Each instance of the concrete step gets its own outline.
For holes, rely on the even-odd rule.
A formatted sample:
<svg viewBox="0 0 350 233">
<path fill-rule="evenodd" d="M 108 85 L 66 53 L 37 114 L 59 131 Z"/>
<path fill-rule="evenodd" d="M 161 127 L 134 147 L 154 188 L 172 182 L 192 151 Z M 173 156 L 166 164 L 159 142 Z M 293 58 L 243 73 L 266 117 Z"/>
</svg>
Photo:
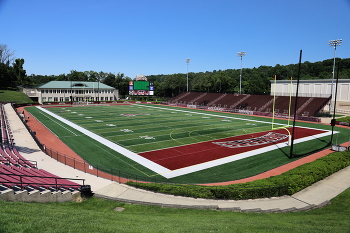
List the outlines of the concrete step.
<svg viewBox="0 0 350 233">
<path fill-rule="evenodd" d="M 34 190 L 29 192 L 26 190 L 19 191 L 15 192 L 15 191 L 11 189 L 6 189 L 8 190 L 1 191 L 0 194 L 0 200 L 10 201 L 17 202 L 17 201 L 22 202 L 36 202 L 40 203 L 55 202 L 63 202 L 72 201 L 81 195 L 79 191 L 62 191 L 52 192 L 48 190 L 41 192 L 38 190 Z"/>
</svg>

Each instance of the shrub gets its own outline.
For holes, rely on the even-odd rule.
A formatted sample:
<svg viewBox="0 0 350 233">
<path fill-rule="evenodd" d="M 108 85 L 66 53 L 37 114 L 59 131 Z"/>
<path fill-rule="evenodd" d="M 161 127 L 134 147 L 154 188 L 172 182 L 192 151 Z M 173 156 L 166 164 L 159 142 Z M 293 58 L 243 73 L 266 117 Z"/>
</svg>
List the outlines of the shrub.
<svg viewBox="0 0 350 233">
<path fill-rule="evenodd" d="M 233 200 L 248 199 L 270 197 L 274 197 L 286 195 L 291 195 L 317 182 L 342 169 L 350 165 L 350 151 L 344 152 L 335 152 L 309 163 L 301 165 L 278 176 L 276 176 L 241 184 L 235 184 L 224 186 L 212 186 L 188 185 L 154 183 L 140 183 L 132 181 L 128 182 L 129 185 L 139 188 L 161 193 L 198 198 L 221 199 L 235 199 Z"/>
<path fill-rule="evenodd" d="M 346 116 L 348 117 L 337 118 L 336 121 L 350 123 L 350 117 Z"/>
</svg>

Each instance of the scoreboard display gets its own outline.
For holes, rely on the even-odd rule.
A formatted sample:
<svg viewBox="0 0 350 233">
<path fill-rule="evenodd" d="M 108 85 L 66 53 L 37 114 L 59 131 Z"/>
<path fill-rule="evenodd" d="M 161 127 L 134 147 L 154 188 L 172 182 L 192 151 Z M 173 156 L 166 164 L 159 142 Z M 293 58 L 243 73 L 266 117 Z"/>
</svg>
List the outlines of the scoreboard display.
<svg viewBox="0 0 350 233">
<path fill-rule="evenodd" d="M 129 95 L 154 95 L 154 87 L 152 82 L 146 81 L 129 81 Z"/>
</svg>

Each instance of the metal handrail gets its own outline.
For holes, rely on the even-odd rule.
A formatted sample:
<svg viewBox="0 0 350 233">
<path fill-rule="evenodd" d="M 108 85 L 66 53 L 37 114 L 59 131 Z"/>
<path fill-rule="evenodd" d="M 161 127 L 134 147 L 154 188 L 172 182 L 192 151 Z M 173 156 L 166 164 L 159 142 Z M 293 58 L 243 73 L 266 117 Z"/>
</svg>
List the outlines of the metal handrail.
<svg viewBox="0 0 350 233">
<path fill-rule="evenodd" d="M 0 175 L 14 176 L 19 177 L 20 181 L 21 182 L 2 181 L 1 183 L 5 184 L 8 183 L 12 184 L 16 184 L 20 185 L 21 188 L 25 187 L 25 185 L 33 185 L 46 186 L 50 186 L 52 185 L 56 187 L 56 190 L 58 190 L 58 186 L 69 186 L 67 187 L 73 186 L 71 187 L 76 186 L 80 184 L 75 185 L 73 184 L 58 184 L 58 180 L 77 180 L 82 181 L 83 184 L 81 185 L 85 185 L 85 179 L 71 178 L 56 177 L 42 176 L 26 175 L 14 174 L 10 173 L 6 173 L 0 172 Z M 53 184 L 48 183 L 32 182 L 24 182 L 23 180 L 23 176 L 24 178 L 29 177 L 47 179 L 55 179 L 55 183 Z"/>
</svg>

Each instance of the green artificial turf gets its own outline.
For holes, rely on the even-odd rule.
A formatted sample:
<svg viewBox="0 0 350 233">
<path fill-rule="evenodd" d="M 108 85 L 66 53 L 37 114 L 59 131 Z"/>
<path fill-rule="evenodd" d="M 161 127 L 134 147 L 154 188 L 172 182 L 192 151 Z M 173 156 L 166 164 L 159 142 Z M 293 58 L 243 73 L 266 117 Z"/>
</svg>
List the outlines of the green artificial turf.
<svg viewBox="0 0 350 233">
<path fill-rule="evenodd" d="M 208 111 L 149 105 L 121 105 L 119 106 L 60 107 L 47 109 L 60 116 L 136 153 L 173 147 L 241 135 L 271 130 L 271 119 L 246 115 L 212 112 Z M 137 175 L 139 179 L 163 181 L 181 183 L 205 183 L 229 181 L 253 176 L 290 162 L 330 146 L 330 136 L 316 139 L 294 145 L 293 158 L 289 158 L 290 154 L 290 147 L 285 147 L 240 160 L 169 179 L 163 177 L 112 150 L 82 134 L 33 107 L 26 109 L 53 131 L 56 135 L 89 163 L 102 170 L 108 172 L 113 169 Z M 341 133 L 332 140 L 338 144 L 348 140 L 348 129 L 336 128 Z M 297 122 L 296 126 L 302 126 L 330 130 L 332 126 L 301 122 Z M 275 119 L 276 127 L 288 122 L 285 120 Z M 146 135 L 152 139 L 145 139 Z"/>
</svg>

